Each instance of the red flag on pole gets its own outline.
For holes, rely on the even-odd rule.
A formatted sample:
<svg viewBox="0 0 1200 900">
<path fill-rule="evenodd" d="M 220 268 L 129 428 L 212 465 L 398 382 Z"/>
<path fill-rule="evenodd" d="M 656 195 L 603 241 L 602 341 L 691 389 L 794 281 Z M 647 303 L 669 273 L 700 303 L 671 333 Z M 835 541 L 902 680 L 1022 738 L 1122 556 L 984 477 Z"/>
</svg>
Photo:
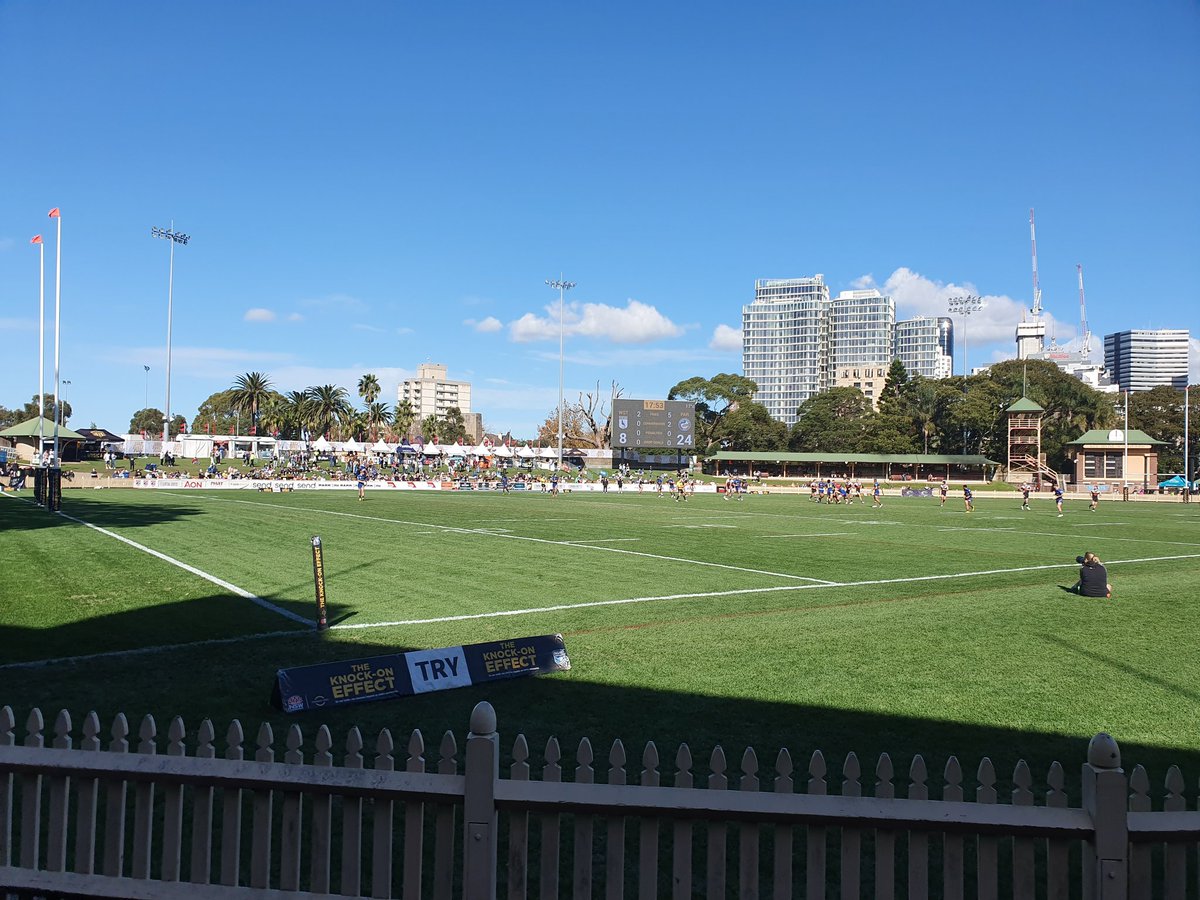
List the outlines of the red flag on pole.
<svg viewBox="0 0 1200 900">
<path fill-rule="evenodd" d="M 188 430 L 188 426 L 186 421 L 182 421 L 180 424 L 180 429 L 179 429 L 181 433 L 186 433 Z"/>
<path fill-rule="evenodd" d="M 32 244 L 43 244 L 43 240 L 40 234 L 33 237 L 30 242 Z"/>
<path fill-rule="evenodd" d="M 60 209 L 56 207 L 50 210 L 47 217 L 54 218 L 60 218 Z"/>
<path fill-rule="evenodd" d="M 229 427 L 229 432 L 227 432 L 231 435 L 235 435 L 235 429 L 234 425 Z"/>
<path fill-rule="evenodd" d="M 256 435 L 257 433 L 257 426 L 252 424 L 249 431 L 250 435 Z"/>
</svg>

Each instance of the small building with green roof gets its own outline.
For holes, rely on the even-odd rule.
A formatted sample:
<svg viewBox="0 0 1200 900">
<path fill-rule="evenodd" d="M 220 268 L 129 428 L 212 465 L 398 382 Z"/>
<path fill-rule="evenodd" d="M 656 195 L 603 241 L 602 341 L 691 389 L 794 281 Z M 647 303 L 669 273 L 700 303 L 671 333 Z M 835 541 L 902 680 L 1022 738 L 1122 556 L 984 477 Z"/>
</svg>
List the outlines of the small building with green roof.
<svg viewBox="0 0 1200 900">
<path fill-rule="evenodd" d="M 1074 481 L 1076 485 L 1095 485 L 1101 490 L 1120 490 L 1125 486 L 1146 490 L 1157 487 L 1159 449 L 1165 442 L 1153 438 L 1139 429 L 1089 430 L 1075 440 L 1064 446 L 1074 468 Z"/>
<path fill-rule="evenodd" d="M 55 431 L 55 423 L 45 418 L 35 417 L 0 431 L 0 448 L 11 448 L 20 459 L 32 461 L 38 452 L 39 436 L 40 431 L 46 448 L 52 451 Z M 85 441 L 86 437 L 71 429 L 59 424 L 58 433 L 60 449 L 60 456 L 67 456 L 65 444 Z"/>
</svg>

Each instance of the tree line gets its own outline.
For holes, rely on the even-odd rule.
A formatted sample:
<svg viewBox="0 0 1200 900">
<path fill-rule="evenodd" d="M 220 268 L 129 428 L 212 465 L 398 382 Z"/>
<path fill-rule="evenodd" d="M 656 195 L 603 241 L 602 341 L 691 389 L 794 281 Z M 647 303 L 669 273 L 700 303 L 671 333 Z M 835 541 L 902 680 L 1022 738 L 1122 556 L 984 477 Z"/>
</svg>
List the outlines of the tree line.
<svg viewBox="0 0 1200 900">
<path fill-rule="evenodd" d="M 363 405 L 356 408 L 346 388 L 332 384 L 312 386 L 300 391 L 281 392 L 275 389 L 268 375 L 260 372 L 250 372 L 239 376 L 229 388 L 212 394 L 200 404 L 188 427 L 191 433 L 225 434 L 234 432 L 276 436 L 287 440 L 314 439 L 323 435 L 333 440 L 360 439 L 374 441 L 382 437 L 394 441 L 420 433 L 427 441 L 434 438 L 443 443 L 454 443 L 468 436 L 463 415 L 458 408 L 450 408 L 444 416 L 428 416 L 418 421 L 417 413 L 409 402 L 402 401 L 393 406 L 379 400 L 381 387 L 377 376 L 368 372 L 357 381 L 357 393 Z M 159 409 L 148 408 L 136 411 L 130 422 L 130 432 L 161 433 L 163 414 Z M 173 423 L 173 434 L 188 421 L 178 415 Z"/>
<path fill-rule="evenodd" d="M 753 400 L 758 387 L 747 377 L 730 374 L 691 378 L 674 385 L 667 398 L 696 402 L 698 446 L 706 456 L 719 450 L 808 452 L 978 454 L 1000 462 L 1007 458 L 1007 408 L 1024 395 L 1043 407 L 1042 448 L 1050 465 L 1061 472 L 1068 468 L 1066 445 L 1088 430 L 1118 428 L 1124 425 L 1124 395 L 1099 392 L 1047 361 L 1006 361 L 994 365 L 984 374 L 937 379 L 910 376 L 898 359 L 892 364 L 876 407 L 857 388 L 834 388 L 813 396 L 798 407 L 796 424 L 789 429 Z M 1164 386 L 1129 395 L 1129 428 L 1142 430 L 1167 444 L 1159 450 L 1159 472 L 1182 472 L 1184 431 L 1183 393 Z M 1190 459 L 1200 461 L 1200 399 L 1194 396 L 1190 400 Z"/>
</svg>

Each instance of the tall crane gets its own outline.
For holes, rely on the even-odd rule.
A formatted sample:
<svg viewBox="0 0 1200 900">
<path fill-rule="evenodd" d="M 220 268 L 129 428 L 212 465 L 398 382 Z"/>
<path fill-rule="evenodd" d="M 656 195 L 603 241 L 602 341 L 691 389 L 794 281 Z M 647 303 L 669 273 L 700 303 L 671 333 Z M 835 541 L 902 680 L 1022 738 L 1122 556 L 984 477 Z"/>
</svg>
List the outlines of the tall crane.
<svg viewBox="0 0 1200 900">
<path fill-rule="evenodd" d="M 1082 264 L 1077 264 L 1081 321 L 1081 330 L 1083 335 L 1081 349 L 1081 354 L 1086 357 L 1090 354 L 1091 334 L 1087 324 L 1084 286 L 1082 268 Z"/>
<path fill-rule="evenodd" d="M 1033 304 L 1031 314 L 1035 319 L 1042 314 L 1042 303 L 1038 272 L 1038 270 L 1034 209 L 1031 208 L 1029 217 L 1031 238 L 1033 294 Z"/>
</svg>

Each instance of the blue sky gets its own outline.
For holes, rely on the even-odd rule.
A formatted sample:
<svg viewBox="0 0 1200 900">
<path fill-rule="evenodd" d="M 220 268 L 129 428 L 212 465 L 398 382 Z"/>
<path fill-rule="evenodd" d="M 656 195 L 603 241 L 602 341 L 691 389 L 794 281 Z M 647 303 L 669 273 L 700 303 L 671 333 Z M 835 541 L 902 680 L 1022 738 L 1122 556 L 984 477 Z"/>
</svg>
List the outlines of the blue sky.
<svg viewBox="0 0 1200 900">
<path fill-rule="evenodd" d="M 557 294 L 542 283 L 561 274 L 579 285 L 567 295 L 566 395 L 618 381 L 628 396 L 660 397 L 681 378 L 740 370 L 739 317 L 757 279 L 824 274 L 834 292 L 873 283 L 895 294 L 900 316 L 941 313 L 946 296 L 968 288 L 990 299 L 967 327 L 971 365 L 1012 355 L 1012 328 L 1031 295 L 1027 210 L 1036 207 L 1043 297 L 1060 343 L 1078 336 L 1077 262 L 1084 266 L 1091 331 L 1178 326 L 1200 337 L 1200 7 L 1192 2 L 645 4 L 215 2 L 188 4 L 5 1 L 0 4 L 0 325 L 2 405 L 19 405 L 37 390 L 37 255 L 28 238 L 47 236 L 48 317 L 52 316 L 55 246 L 49 208 L 63 209 L 62 372 L 75 423 L 125 430 L 135 409 L 164 405 L 168 244 L 149 232 L 172 221 L 193 240 L 175 256 L 172 409 L 190 418 L 199 402 L 246 371 L 264 371 L 284 390 L 378 374 L 392 403 L 396 382 L 425 361 L 446 363 L 451 377 L 471 381 L 487 427 L 529 437 L 556 405 L 558 388 Z"/>
</svg>

